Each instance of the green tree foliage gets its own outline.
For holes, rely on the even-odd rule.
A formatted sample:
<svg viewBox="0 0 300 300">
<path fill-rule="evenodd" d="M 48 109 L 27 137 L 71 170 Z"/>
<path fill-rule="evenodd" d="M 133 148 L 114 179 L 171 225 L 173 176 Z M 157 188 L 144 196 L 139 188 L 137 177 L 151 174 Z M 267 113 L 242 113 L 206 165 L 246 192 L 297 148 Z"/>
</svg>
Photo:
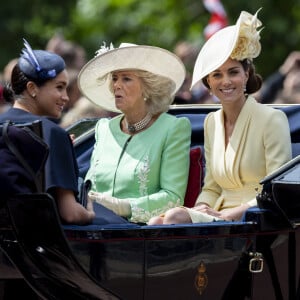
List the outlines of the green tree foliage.
<svg viewBox="0 0 300 300">
<path fill-rule="evenodd" d="M 86 49 L 88 58 L 93 57 L 96 50 L 102 45 L 103 41 L 107 43 L 113 42 L 114 46 L 118 47 L 121 42 L 130 42 L 140 44 L 149 44 L 163 47 L 172 51 L 178 41 L 187 40 L 200 48 L 204 41 L 203 30 L 210 17 L 201 0 L 76 0 L 16 0 L 14 1 L 4 1 L 1 5 L 0 15 L 1 43 L 1 53 L 0 62 L 2 69 L 9 59 L 19 56 L 23 37 L 27 38 L 34 48 L 43 48 L 51 37 L 58 32 L 62 33 L 66 39 L 79 43 Z M 245 10 L 254 13 L 262 6 L 263 10 L 258 14 L 264 25 L 262 33 L 262 54 L 255 60 L 258 71 L 265 77 L 278 68 L 290 51 L 295 50 L 300 50 L 300 0 L 253 0 L 249 1 L 243 0 L 222 0 L 223 4 L 227 13 L 230 24 L 235 22 L 241 10 Z"/>
<path fill-rule="evenodd" d="M 1 44 L 1 48 L 0 67 L 3 68 L 9 60 L 18 57 L 23 44 L 22 38 L 26 38 L 35 48 L 44 48 L 47 41 L 53 34 L 54 32 L 61 31 L 70 24 L 70 13 L 74 7 L 74 1 L 72 0 L 18 0 L 12 1 L 4 1 L 1 3 L 0 18 L 0 28 L 1 34 L 0 38 Z"/>
<path fill-rule="evenodd" d="M 257 9 L 262 8 L 262 9 L 259 13 L 259 17 L 263 23 L 263 29 L 261 33 L 261 37 L 262 51 L 259 57 L 255 61 L 258 72 L 262 74 L 264 78 L 273 72 L 277 70 L 289 53 L 294 50 L 300 50 L 300 0 L 256 0 L 248 1 L 238 0 L 232 1 L 228 0 L 223 2 L 229 14 L 231 22 L 234 22 L 234 20 L 241 10 L 245 10 L 254 13 Z"/>
</svg>

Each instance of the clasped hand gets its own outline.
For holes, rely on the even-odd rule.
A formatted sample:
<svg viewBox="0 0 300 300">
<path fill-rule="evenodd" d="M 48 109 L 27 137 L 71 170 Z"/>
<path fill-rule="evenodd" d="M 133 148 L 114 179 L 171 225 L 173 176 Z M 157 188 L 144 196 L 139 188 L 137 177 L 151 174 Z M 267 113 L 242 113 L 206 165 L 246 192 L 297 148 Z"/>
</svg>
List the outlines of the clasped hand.
<svg viewBox="0 0 300 300">
<path fill-rule="evenodd" d="M 240 206 L 225 209 L 218 211 L 210 207 L 206 204 L 198 204 L 200 205 L 194 207 L 193 209 L 221 219 L 229 221 L 235 220 L 236 221 L 241 219 L 243 215 L 243 214 L 250 206 L 246 204 L 244 204 Z"/>
<path fill-rule="evenodd" d="M 103 193 L 96 192 L 94 191 L 90 191 L 88 195 L 89 199 L 98 203 L 102 205 L 111 210 L 118 215 L 124 217 L 129 217 L 131 214 L 131 207 L 128 200 L 124 199 L 121 199 L 110 196 Z"/>
</svg>

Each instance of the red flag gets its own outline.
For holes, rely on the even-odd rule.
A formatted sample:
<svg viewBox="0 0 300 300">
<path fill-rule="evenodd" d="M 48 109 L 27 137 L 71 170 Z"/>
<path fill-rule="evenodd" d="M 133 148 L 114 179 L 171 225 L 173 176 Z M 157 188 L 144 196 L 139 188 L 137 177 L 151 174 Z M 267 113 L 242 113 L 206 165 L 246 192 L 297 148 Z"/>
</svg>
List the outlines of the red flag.
<svg viewBox="0 0 300 300">
<path fill-rule="evenodd" d="M 228 25 L 227 15 L 223 6 L 220 0 L 203 0 L 203 3 L 206 9 L 211 13 L 211 17 L 207 25 L 204 30 L 204 35 L 206 39 L 207 39 L 217 31 Z"/>
</svg>

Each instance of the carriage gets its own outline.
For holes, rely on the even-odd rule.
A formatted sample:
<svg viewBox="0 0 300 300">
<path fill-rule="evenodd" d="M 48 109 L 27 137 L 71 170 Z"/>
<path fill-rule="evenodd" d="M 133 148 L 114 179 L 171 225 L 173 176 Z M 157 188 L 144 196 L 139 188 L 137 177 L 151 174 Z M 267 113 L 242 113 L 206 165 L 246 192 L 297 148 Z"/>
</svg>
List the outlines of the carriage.
<svg viewBox="0 0 300 300">
<path fill-rule="evenodd" d="M 226 222 L 220 221 L 208 223 L 153 226 L 142 224 L 115 224 L 67 225 L 61 224 L 53 198 L 44 192 L 22 194 L 18 194 L 8 199 L 2 199 L 0 229 L 0 282 L 23 278 L 42 299 L 127 299 L 131 300 L 166 299 L 180 300 L 185 299 L 223 299 L 254 299 L 282 299 L 289 300 L 300 299 L 300 156 L 300 105 L 279 105 L 274 107 L 283 110 L 289 118 L 293 151 L 293 159 L 289 162 L 262 180 L 263 192 L 257 195 L 258 206 L 248 210 L 240 222 Z M 203 121 L 208 112 L 221 108 L 217 105 L 175 105 L 170 108 L 169 113 L 181 117 L 188 117 L 192 123 L 191 163 L 188 188 L 185 202 L 186 206 L 192 206 L 201 187 L 205 166 L 205 158 L 203 152 Z M 84 119 L 67 129 L 77 136 L 74 146 L 81 174 L 84 174 L 94 141 L 94 126 L 97 119 Z"/>
</svg>

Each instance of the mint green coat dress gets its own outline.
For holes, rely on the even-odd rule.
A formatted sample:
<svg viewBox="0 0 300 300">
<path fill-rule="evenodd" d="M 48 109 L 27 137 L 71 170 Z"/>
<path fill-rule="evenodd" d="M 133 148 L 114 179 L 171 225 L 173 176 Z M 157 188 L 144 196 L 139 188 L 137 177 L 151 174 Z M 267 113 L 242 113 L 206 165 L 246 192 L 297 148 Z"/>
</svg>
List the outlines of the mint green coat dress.
<svg viewBox="0 0 300 300">
<path fill-rule="evenodd" d="M 92 180 L 92 191 L 103 192 L 116 198 L 129 200 L 132 213 L 130 221 L 146 223 L 152 216 L 156 216 L 173 207 L 183 205 L 187 184 L 189 168 L 189 154 L 191 134 L 191 126 L 188 118 L 177 118 L 164 112 L 149 128 L 132 136 L 125 133 L 120 129 L 120 124 L 123 114 L 111 119 L 102 118 L 96 123 L 95 134 L 96 141 L 91 159 L 91 165 L 85 178 Z"/>
</svg>

